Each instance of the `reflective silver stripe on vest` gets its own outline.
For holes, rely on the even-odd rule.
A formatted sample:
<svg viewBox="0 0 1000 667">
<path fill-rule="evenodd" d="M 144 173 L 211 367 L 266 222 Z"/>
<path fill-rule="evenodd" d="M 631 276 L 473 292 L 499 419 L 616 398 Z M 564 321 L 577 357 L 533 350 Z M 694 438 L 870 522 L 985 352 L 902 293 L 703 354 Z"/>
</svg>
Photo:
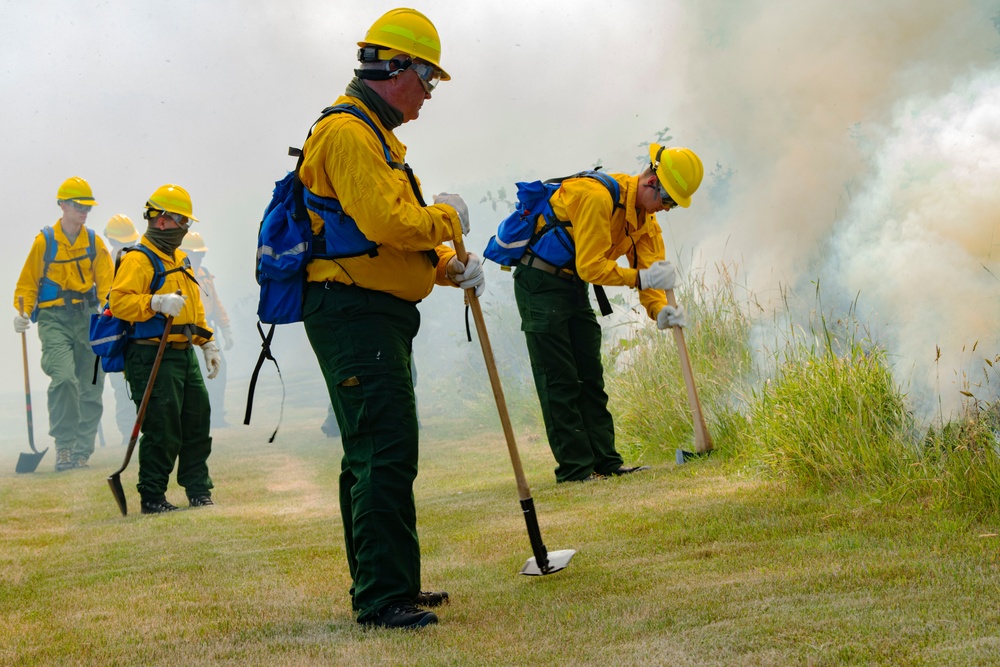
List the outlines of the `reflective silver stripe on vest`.
<svg viewBox="0 0 1000 667">
<path fill-rule="evenodd" d="M 121 333 L 121 334 L 110 336 L 103 338 L 89 341 L 91 347 L 94 347 L 108 343 L 111 343 L 115 341 L 125 337 L 126 335 L 125 333 Z"/>
<path fill-rule="evenodd" d="M 265 255 L 275 260 L 278 260 L 285 256 L 292 256 L 304 254 L 308 248 L 309 243 L 305 241 L 291 248 L 283 253 L 275 253 L 272 247 L 268 246 L 262 246 L 258 249 L 257 256 L 258 260 Z"/>
<path fill-rule="evenodd" d="M 531 242 L 531 238 L 523 240 L 506 243 L 501 240 L 499 236 L 495 236 L 495 241 L 498 245 L 505 249 L 515 249 L 525 247 Z"/>
</svg>

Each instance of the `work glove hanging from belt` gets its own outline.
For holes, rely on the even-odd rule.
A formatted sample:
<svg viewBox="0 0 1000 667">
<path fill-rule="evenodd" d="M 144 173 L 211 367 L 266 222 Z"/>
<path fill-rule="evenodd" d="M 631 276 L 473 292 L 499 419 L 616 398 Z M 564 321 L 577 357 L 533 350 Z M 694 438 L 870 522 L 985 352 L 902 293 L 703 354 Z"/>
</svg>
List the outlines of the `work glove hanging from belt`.
<svg viewBox="0 0 1000 667">
<path fill-rule="evenodd" d="M 221 355 L 217 344 L 213 341 L 209 341 L 201 345 L 201 347 L 206 365 L 209 371 L 207 377 L 209 379 L 214 379 L 218 374 L 221 368 Z"/>
<path fill-rule="evenodd" d="M 234 341 L 231 330 L 229 327 L 222 328 L 222 333 L 224 344 L 223 349 L 228 351 L 234 346 Z"/>
<path fill-rule="evenodd" d="M 676 327 L 683 328 L 687 326 L 686 313 L 682 306 L 673 306 L 667 305 L 658 312 L 657 317 L 657 327 L 662 330 L 672 327 Z"/>
<path fill-rule="evenodd" d="M 186 300 L 186 295 L 178 294 L 154 294 L 151 299 L 150 306 L 153 311 L 162 313 L 168 316 L 177 317 L 180 313 Z"/>
<path fill-rule="evenodd" d="M 675 288 L 676 284 L 676 272 L 673 266 L 669 261 L 662 260 L 654 263 L 647 269 L 641 269 L 637 272 L 639 273 L 638 289 L 649 289 L 670 290 Z"/>
<path fill-rule="evenodd" d="M 444 204 L 450 206 L 455 209 L 459 217 L 463 236 L 468 236 L 470 229 L 469 211 L 467 205 L 459 195 L 450 193 L 440 193 L 434 196 L 434 204 Z"/>
<path fill-rule="evenodd" d="M 30 327 L 31 322 L 29 317 L 22 313 L 16 314 L 13 321 L 15 332 L 20 333 L 27 331 Z"/>
<path fill-rule="evenodd" d="M 446 268 L 448 277 L 462 289 L 475 289 L 475 297 L 481 297 L 485 290 L 485 279 L 480 258 L 476 254 L 469 252 L 467 256 L 467 260 L 464 264 L 458 260 L 457 254 L 450 260 Z"/>
</svg>

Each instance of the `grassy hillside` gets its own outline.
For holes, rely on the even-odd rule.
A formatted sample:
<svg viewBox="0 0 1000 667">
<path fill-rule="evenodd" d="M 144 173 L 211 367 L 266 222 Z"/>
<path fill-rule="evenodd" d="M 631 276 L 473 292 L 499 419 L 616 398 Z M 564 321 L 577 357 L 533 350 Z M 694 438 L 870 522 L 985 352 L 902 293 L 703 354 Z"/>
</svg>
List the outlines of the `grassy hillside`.
<svg viewBox="0 0 1000 667">
<path fill-rule="evenodd" d="M 317 372 L 285 372 L 291 393 L 277 443 L 267 444 L 281 392 L 271 376 L 259 386 L 254 426 L 217 430 L 211 464 L 218 506 L 154 517 L 137 515 L 136 462 L 122 477 L 134 513 L 122 519 L 104 480 L 125 454 L 113 441 L 96 452 L 90 469 L 54 474 L 52 451 L 34 475 L 14 476 L 16 456 L 27 447 L 12 430 L 0 441 L 0 530 L 0 664 L 9 665 L 699 665 L 992 665 L 1000 663 L 1000 609 L 993 602 L 1000 584 L 1000 476 L 995 409 L 974 400 L 952 422 L 920 426 L 893 380 L 884 349 L 861 335 L 848 314 L 831 325 L 822 313 L 764 350 L 753 347 L 753 300 L 736 300 L 732 283 L 687 286 L 682 300 L 693 314 L 686 336 L 715 448 L 714 455 L 677 467 L 673 450 L 691 445 L 690 415 L 672 337 L 633 321 L 606 327 L 608 387 L 625 461 L 653 464 L 653 471 L 621 479 L 557 486 L 526 368 L 517 353 L 512 318 L 486 313 L 503 350 L 498 356 L 526 473 L 549 550 L 578 550 L 567 570 L 537 579 L 517 575 L 531 552 L 498 420 L 475 344 L 446 347 L 438 364 L 424 347 L 421 381 L 421 472 L 416 485 L 424 589 L 450 591 L 452 603 L 440 611 L 441 623 L 417 633 L 362 630 L 352 619 L 337 497 L 340 441 L 320 434 L 325 402 Z M 183 505 L 183 492 L 172 485 L 167 498 Z"/>
<path fill-rule="evenodd" d="M 416 634 L 360 630 L 351 617 L 336 495 L 339 440 L 323 438 L 315 419 L 302 420 L 291 407 L 278 443 L 266 445 L 265 426 L 217 431 L 211 464 L 219 506 L 161 516 L 119 515 L 103 479 L 120 464 L 123 448 L 98 449 L 91 469 L 55 474 L 48 459 L 34 475 L 14 476 L 14 456 L 0 459 L 0 663 L 14 665 L 230 665 L 393 664 L 446 665 L 666 664 L 681 665 L 995 664 L 1000 657 L 1000 612 L 989 600 L 1000 584 L 999 540 L 992 527 L 905 498 L 893 504 L 850 490 L 820 494 L 734 472 L 721 456 L 680 467 L 660 460 L 649 474 L 588 484 L 554 485 L 547 445 L 535 432 L 520 432 L 520 446 L 548 548 L 579 550 L 566 571 L 534 579 L 516 574 L 531 554 L 504 445 L 494 421 L 424 419 L 421 472 L 416 488 L 425 588 L 447 589 L 454 601 L 440 612 L 441 624 Z M 122 477 L 134 509 L 135 465 Z M 167 496 L 179 504 L 184 494 L 173 485 Z"/>
</svg>

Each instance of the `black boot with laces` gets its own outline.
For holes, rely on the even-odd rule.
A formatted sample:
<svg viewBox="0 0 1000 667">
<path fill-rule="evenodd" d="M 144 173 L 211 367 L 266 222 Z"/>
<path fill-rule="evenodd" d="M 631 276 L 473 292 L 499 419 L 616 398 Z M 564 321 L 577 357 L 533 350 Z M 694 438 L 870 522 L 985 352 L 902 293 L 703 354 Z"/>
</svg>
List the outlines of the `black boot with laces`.
<svg viewBox="0 0 1000 667">
<path fill-rule="evenodd" d="M 173 505 L 164 498 L 157 499 L 142 499 L 141 504 L 141 514 L 155 514 L 176 511 L 180 508 Z"/>
<path fill-rule="evenodd" d="M 376 616 L 372 618 L 358 621 L 362 625 L 378 627 L 406 629 L 418 629 L 438 622 L 438 618 L 433 612 L 427 611 L 408 603 L 392 604 L 385 608 Z"/>
</svg>

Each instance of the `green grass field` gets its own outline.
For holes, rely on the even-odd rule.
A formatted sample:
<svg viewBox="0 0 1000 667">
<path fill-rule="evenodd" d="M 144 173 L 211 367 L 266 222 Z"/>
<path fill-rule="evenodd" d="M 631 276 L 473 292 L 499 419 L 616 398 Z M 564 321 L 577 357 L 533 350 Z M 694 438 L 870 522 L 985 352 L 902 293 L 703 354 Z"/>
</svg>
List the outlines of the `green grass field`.
<svg viewBox="0 0 1000 667">
<path fill-rule="evenodd" d="M 122 447 L 98 449 L 90 469 L 53 474 L 51 450 L 35 475 L 14 476 L 15 453 L 0 457 L 0 663 L 7 665 L 709 665 L 992 665 L 1000 661 L 1000 539 L 990 527 L 910 498 L 891 504 L 860 492 L 819 493 L 743 475 L 720 457 L 677 466 L 664 454 L 647 454 L 653 472 L 595 483 L 555 485 L 548 446 L 538 433 L 519 431 L 519 445 L 547 547 L 579 550 L 566 571 L 534 579 L 517 573 L 531 553 L 502 436 L 495 420 L 423 418 L 421 473 L 415 488 L 422 548 L 424 588 L 449 590 L 453 602 L 439 611 L 440 625 L 417 632 L 361 630 L 351 616 L 336 489 L 341 443 L 322 436 L 316 418 L 303 419 L 292 407 L 276 444 L 266 444 L 267 425 L 217 430 L 211 465 L 219 506 L 159 516 L 137 515 L 136 462 L 123 475 L 132 514 L 122 519 L 104 480 L 125 455 Z M 172 485 L 167 497 L 181 505 L 184 492 Z"/>
</svg>

